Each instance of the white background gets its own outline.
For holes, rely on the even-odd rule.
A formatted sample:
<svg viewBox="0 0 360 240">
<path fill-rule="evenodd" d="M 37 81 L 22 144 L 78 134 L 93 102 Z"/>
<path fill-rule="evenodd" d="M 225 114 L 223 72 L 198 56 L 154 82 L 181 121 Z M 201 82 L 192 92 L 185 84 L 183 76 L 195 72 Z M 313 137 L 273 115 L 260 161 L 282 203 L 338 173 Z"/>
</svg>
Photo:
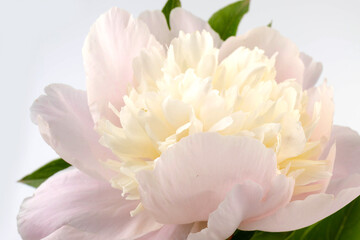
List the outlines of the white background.
<svg viewBox="0 0 360 240">
<path fill-rule="evenodd" d="M 42 140 L 36 126 L 31 123 L 29 116 L 29 108 L 35 98 L 42 94 L 44 87 L 51 83 L 65 83 L 85 90 L 85 81 L 81 53 L 83 41 L 91 25 L 101 13 L 113 6 L 118 6 L 127 10 L 136 16 L 143 10 L 152 9 L 161 9 L 166 0 L 133 0 L 129 1 L 99 0 L 7 0 L 0 0 L 0 106 L 0 233 L 1 239 L 9 240 L 20 239 L 16 227 L 16 216 L 22 200 L 33 193 L 33 189 L 15 181 L 57 156 L 53 150 Z M 335 1 L 331 0 L 252 0 L 250 13 L 243 19 L 238 34 L 243 33 L 253 27 L 267 24 L 273 19 L 273 26 L 295 42 L 299 48 L 324 64 L 323 75 L 335 89 L 335 123 L 350 126 L 359 132 L 360 128 L 360 1 L 356 0 Z M 183 7 L 207 20 L 213 12 L 234 0 L 182 0 Z"/>
</svg>

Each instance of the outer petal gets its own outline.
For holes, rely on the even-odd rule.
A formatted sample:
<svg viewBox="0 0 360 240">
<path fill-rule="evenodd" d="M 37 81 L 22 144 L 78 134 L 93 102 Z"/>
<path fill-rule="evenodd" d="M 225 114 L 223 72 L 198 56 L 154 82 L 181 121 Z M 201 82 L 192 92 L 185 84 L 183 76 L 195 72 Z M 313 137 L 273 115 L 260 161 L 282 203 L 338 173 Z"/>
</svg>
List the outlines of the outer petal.
<svg viewBox="0 0 360 240">
<path fill-rule="evenodd" d="M 246 34 L 230 38 L 224 42 L 220 50 L 219 57 L 219 62 L 224 59 L 240 46 L 244 46 L 251 49 L 257 47 L 264 50 L 266 55 L 269 57 L 273 56 L 274 54 L 278 54 L 276 58 L 276 65 L 275 65 L 277 73 L 276 81 L 281 82 L 287 79 L 296 79 L 302 85 L 304 74 L 304 64 L 299 56 L 299 51 L 295 44 L 283 36 L 277 31 L 271 28 L 265 27 L 259 27 L 249 31 Z"/>
<path fill-rule="evenodd" d="M 152 232 L 136 240 L 160 240 L 164 239 L 165 240 L 169 239 L 174 240 L 185 240 L 187 237 L 192 228 L 193 224 L 189 224 L 179 225 L 167 224 L 169 225 L 165 225 L 158 230 Z"/>
<path fill-rule="evenodd" d="M 203 229 L 201 232 L 192 234 L 189 236 L 189 240 L 212 240 L 227 239 L 239 226 L 243 220 L 260 216 L 266 214 L 270 214 L 277 210 L 281 206 L 288 203 L 290 197 L 293 189 L 293 181 L 289 181 L 284 175 L 279 175 L 272 180 L 270 191 L 265 193 L 263 187 L 252 181 L 248 181 L 240 185 L 236 185 L 219 206 L 218 209 L 211 214 L 208 221 L 208 228 Z"/>
<path fill-rule="evenodd" d="M 335 126 L 332 133 L 331 139 L 322 155 L 326 156 L 335 142 L 336 146 L 336 155 L 333 176 L 325 193 L 311 195 L 304 200 L 294 201 L 290 203 L 285 207 L 269 217 L 253 222 L 245 223 L 240 226 L 240 229 L 247 230 L 282 231 L 288 231 L 308 226 L 330 215 L 343 207 L 360 195 L 360 136 L 351 129 L 343 127 Z"/>
<path fill-rule="evenodd" d="M 90 107 L 90 111 L 95 121 L 104 117 L 112 121 L 114 124 L 119 125 L 119 120 L 109 107 L 109 102 L 119 110 L 123 105 L 123 97 L 127 92 L 128 85 L 132 83 L 133 76 L 132 61 L 134 57 L 138 55 L 143 48 L 156 47 L 162 47 L 150 33 L 148 27 L 141 21 L 136 20 L 126 11 L 117 8 L 113 8 L 101 16 L 92 27 L 89 34 L 86 39 L 83 51 L 84 64 L 87 77 L 88 102 Z"/>
<path fill-rule="evenodd" d="M 311 57 L 304 53 L 300 53 L 300 57 L 303 62 L 305 68 L 304 73 L 303 85 L 303 89 L 308 89 L 314 86 L 317 82 L 322 72 L 323 68 L 322 64 L 319 62 L 315 62 Z"/>
<path fill-rule="evenodd" d="M 164 14 L 159 10 L 154 10 L 156 11 L 146 11 L 140 14 L 139 19 L 143 21 L 148 27 L 150 31 L 156 38 L 160 43 L 168 46 L 173 37 L 168 27 Z"/>
<path fill-rule="evenodd" d="M 97 236 L 91 233 L 81 231 L 78 229 L 66 225 L 62 227 L 56 230 L 56 231 L 44 238 L 41 239 L 44 240 L 63 240 L 65 235 L 67 239 L 77 239 L 96 240 L 100 240 L 99 236 Z"/>
<path fill-rule="evenodd" d="M 41 239 L 57 231 L 54 235 L 61 239 L 72 239 L 73 234 L 82 234 L 93 235 L 102 239 L 128 239 L 134 238 L 155 230 L 162 226 L 155 222 L 145 211 L 133 217 L 130 216 L 130 211 L 136 208 L 139 202 L 125 200 L 121 195 L 121 191 L 112 188 L 109 183 L 96 180 L 86 175 L 75 169 L 71 169 L 60 172 L 49 179 L 37 189 L 33 197 L 26 199 L 23 203 L 18 216 L 18 227 L 20 233 L 24 240 Z M 65 229 L 60 229 L 65 225 Z"/>
<path fill-rule="evenodd" d="M 274 214 L 266 218 L 261 219 L 257 221 L 244 223 L 240 225 L 240 229 L 245 230 L 258 230 L 274 232 L 285 231 L 290 231 L 302 228 L 310 225 L 319 221 L 337 211 L 349 203 L 360 194 L 360 187 L 358 184 L 358 187 L 345 189 L 335 196 L 331 194 L 326 194 L 324 193 L 311 195 L 305 199 L 291 202 L 285 207 L 279 210 Z"/>
<path fill-rule="evenodd" d="M 334 167 L 333 176 L 327 190 L 328 193 L 336 194 L 340 191 L 345 188 L 352 187 L 356 187 L 360 185 L 360 137 L 358 133 L 347 127 L 334 126 L 332 133 L 331 138 L 328 144 L 327 149 L 325 149 L 324 154 L 329 151 L 331 144 L 336 143 L 336 158 Z"/>
<path fill-rule="evenodd" d="M 89 111 L 86 98 L 86 92 L 74 89 L 70 86 L 59 84 L 54 84 L 45 88 L 46 95 L 40 96 L 33 104 L 31 108 L 31 113 L 32 121 L 37 124 L 44 140 L 66 161 L 80 169 L 86 173 L 96 177 L 100 177 L 108 179 L 114 174 L 104 167 L 99 160 L 105 160 L 113 157 L 112 153 L 107 149 L 99 144 L 99 136 L 94 130 L 94 124 Z"/>
<path fill-rule="evenodd" d="M 220 47 L 222 43 L 222 41 L 219 36 L 210 26 L 207 22 L 195 16 L 191 13 L 187 11 L 182 8 L 176 8 L 171 11 L 170 18 L 170 22 L 171 30 L 173 37 L 177 37 L 180 31 L 182 31 L 186 33 L 191 33 L 197 31 L 201 32 L 203 30 L 209 31 L 214 40 L 214 44 L 216 47 Z"/>
<path fill-rule="evenodd" d="M 156 163 L 155 171 L 142 171 L 137 175 L 140 185 L 140 191 L 144 207 L 160 222 L 183 224 L 199 221 L 207 221 L 210 213 L 214 211 L 233 187 L 237 184 L 242 184 L 247 181 L 254 181 L 260 185 L 265 192 L 269 191 L 272 180 L 276 174 L 276 161 L 274 152 L 268 149 L 255 139 L 246 137 L 222 136 L 216 133 L 200 133 L 185 138 L 162 154 Z M 291 191 L 288 197 L 290 200 Z"/>
</svg>

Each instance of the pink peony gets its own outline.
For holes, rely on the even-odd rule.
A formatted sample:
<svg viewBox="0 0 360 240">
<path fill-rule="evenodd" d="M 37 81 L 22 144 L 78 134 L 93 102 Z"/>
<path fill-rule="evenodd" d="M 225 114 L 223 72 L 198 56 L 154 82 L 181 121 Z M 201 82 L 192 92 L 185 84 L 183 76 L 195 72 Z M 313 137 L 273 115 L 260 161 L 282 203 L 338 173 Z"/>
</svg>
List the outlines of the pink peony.
<svg viewBox="0 0 360 240">
<path fill-rule="evenodd" d="M 360 194 L 360 136 L 351 129 L 332 125 L 333 113 L 332 89 L 324 83 L 315 87 L 323 66 L 297 50 L 295 44 L 272 28 L 260 27 L 223 42 L 207 23 L 180 8 L 173 9 L 170 18 L 171 32 L 161 11 L 145 12 L 136 20 L 126 11 L 114 8 L 98 19 L 91 29 L 83 50 L 85 68 L 87 76 L 87 93 L 58 83 L 48 86 L 31 108 L 32 120 L 37 124 L 44 139 L 59 155 L 73 166 L 52 176 L 36 190 L 34 196 L 25 200 L 18 216 L 18 228 L 23 239 L 157 239 L 222 240 L 227 238 L 236 230 L 290 231 L 311 225 L 342 208 Z"/>
</svg>

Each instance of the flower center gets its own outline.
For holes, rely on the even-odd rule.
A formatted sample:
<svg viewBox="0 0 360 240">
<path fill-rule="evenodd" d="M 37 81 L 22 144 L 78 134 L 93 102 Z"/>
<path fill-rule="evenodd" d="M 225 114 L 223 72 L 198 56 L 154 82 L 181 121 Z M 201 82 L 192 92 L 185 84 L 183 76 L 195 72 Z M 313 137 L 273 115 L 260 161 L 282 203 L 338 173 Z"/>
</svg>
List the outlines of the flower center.
<svg viewBox="0 0 360 240">
<path fill-rule="evenodd" d="M 101 143 L 112 150 L 118 159 L 108 160 L 108 166 L 120 174 L 112 180 L 113 187 L 121 189 L 128 199 L 139 199 L 138 186 L 136 172 L 146 169 L 153 169 L 157 159 L 163 152 L 186 136 L 200 132 L 216 132 L 222 135 L 250 136 L 259 140 L 267 147 L 273 149 L 277 156 L 279 174 L 295 177 L 294 196 L 301 196 L 311 192 L 322 191 L 326 185 L 326 179 L 331 176 L 331 161 L 318 160 L 323 147 L 323 142 L 311 140 L 311 134 L 319 119 L 321 104 L 317 103 L 309 110 L 307 93 L 293 78 L 280 83 L 275 82 L 276 72 L 275 67 L 276 55 L 269 58 L 259 48 L 249 49 L 240 47 L 220 63 L 218 63 L 218 49 L 213 46 L 213 39 L 208 32 L 188 34 L 180 33 L 178 38 L 174 39 L 167 50 L 157 49 L 144 50 L 134 61 L 134 70 L 135 86 L 129 87 L 128 94 L 124 98 L 125 106 L 120 110 L 110 106 L 118 117 L 122 127 L 118 127 L 105 119 L 100 121 L 97 130 L 102 136 Z"/>
</svg>

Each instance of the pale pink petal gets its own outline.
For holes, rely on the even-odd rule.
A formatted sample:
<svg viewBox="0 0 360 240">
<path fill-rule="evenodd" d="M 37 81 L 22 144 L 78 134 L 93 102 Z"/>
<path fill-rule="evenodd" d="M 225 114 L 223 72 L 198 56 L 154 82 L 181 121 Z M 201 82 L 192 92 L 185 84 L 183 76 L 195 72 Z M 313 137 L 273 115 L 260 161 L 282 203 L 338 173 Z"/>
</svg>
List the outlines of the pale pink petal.
<svg viewBox="0 0 360 240">
<path fill-rule="evenodd" d="M 324 151 L 322 158 L 330 153 L 335 143 L 336 149 L 336 155 L 333 176 L 325 193 L 315 194 L 309 196 L 305 199 L 291 202 L 285 207 L 269 217 L 253 222 L 244 223 L 239 227 L 244 230 L 254 230 L 254 229 L 266 231 L 289 231 L 308 226 L 336 212 L 360 195 L 360 160 L 359 156 L 360 152 L 360 136 L 351 129 L 343 127 L 335 126 L 333 129 L 332 135 L 327 147 Z"/>
<path fill-rule="evenodd" d="M 207 22 L 195 16 L 191 13 L 187 11 L 182 8 L 176 8 L 171 11 L 170 17 L 170 21 L 171 31 L 173 35 L 173 37 L 177 37 L 180 31 L 182 31 L 186 33 L 191 33 L 197 31 L 202 32 L 200 31 L 205 30 L 209 32 L 212 36 L 214 40 L 214 44 L 216 47 L 220 47 L 222 43 L 222 41 L 219 36 L 211 27 Z"/>
<path fill-rule="evenodd" d="M 337 194 L 339 192 L 344 188 L 355 187 L 359 186 L 360 180 L 360 137 L 358 133 L 348 127 L 334 126 L 331 137 L 327 147 L 324 151 L 325 155 L 329 150 L 331 145 L 334 144 L 336 145 L 336 153 L 335 164 L 332 178 L 327 190 L 327 193 Z"/>
<path fill-rule="evenodd" d="M 181 224 L 183 225 L 167 224 L 169 225 L 165 225 L 158 230 L 152 232 L 144 236 L 137 239 L 138 240 L 183 240 L 187 239 L 189 233 L 192 228 L 193 224 Z"/>
<path fill-rule="evenodd" d="M 151 34 L 147 26 L 142 21 L 135 19 L 126 11 L 116 8 L 112 8 L 106 13 L 99 17 L 99 18 L 92 27 L 89 34 L 86 39 L 83 51 L 84 65 L 87 78 L 88 101 L 91 113 L 95 121 L 101 118 L 105 118 L 111 120 L 115 125 L 120 125 L 119 120 L 109 107 L 110 102 L 118 111 L 123 105 L 123 96 L 127 93 L 128 85 L 132 85 L 133 75 L 132 62 L 133 58 L 137 56 L 143 48 L 156 47 L 162 47 Z"/>
<path fill-rule="evenodd" d="M 334 109 L 333 94 L 333 88 L 328 86 L 325 81 L 321 86 L 312 88 L 307 91 L 308 95 L 308 106 L 307 110 L 310 116 L 312 116 L 316 102 L 321 104 L 320 113 L 320 118 L 316 126 L 311 135 L 310 139 L 314 141 L 323 140 L 328 141 L 330 137 L 333 124 Z"/>
<path fill-rule="evenodd" d="M 170 31 L 165 18 L 164 14 L 159 10 L 154 10 L 156 11 L 146 11 L 140 14 L 138 18 L 139 19 L 143 21 L 148 27 L 152 35 L 154 35 L 159 42 L 164 45 L 169 45 L 173 37 Z"/>
<path fill-rule="evenodd" d="M 235 50 L 239 47 L 242 46 L 252 49 L 256 47 L 264 50 L 266 55 L 270 57 L 277 53 L 275 68 L 277 72 L 276 77 L 277 82 L 281 82 L 290 79 L 294 79 L 301 84 L 303 83 L 304 71 L 304 65 L 299 55 L 299 51 L 296 45 L 290 40 L 281 35 L 280 33 L 272 28 L 264 27 L 259 27 L 251 30 L 245 34 L 227 39 L 222 46 L 219 53 L 219 61 L 221 61 L 231 54 Z"/>
<path fill-rule="evenodd" d="M 322 72 L 323 68 L 322 64 L 319 62 L 314 61 L 311 57 L 304 53 L 300 53 L 300 57 L 303 62 L 305 68 L 304 72 L 303 85 L 303 89 L 308 89 L 314 86 L 317 82 Z"/>
<path fill-rule="evenodd" d="M 69 86 L 61 84 L 54 84 L 45 88 L 46 95 L 40 96 L 33 104 L 31 108 L 31 117 L 33 122 L 38 125 L 41 134 L 44 139 L 56 152 L 62 158 L 79 169 L 88 174 L 95 177 L 108 179 L 113 176 L 112 172 L 103 166 L 100 160 L 106 160 L 113 157 L 112 152 L 98 143 L 100 136 L 94 130 L 94 124 L 89 111 L 86 98 L 86 92 L 80 90 L 76 90 Z"/>
<path fill-rule="evenodd" d="M 58 229 L 54 232 L 46 237 L 41 239 L 42 240 L 63 240 L 65 235 L 67 239 L 77 239 L 96 240 L 101 240 L 100 236 L 96 236 L 95 234 L 90 233 L 81 231 L 78 229 L 74 228 L 70 226 L 64 226 Z"/>
<path fill-rule="evenodd" d="M 74 231 L 90 234 L 101 236 L 101 239 L 130 239 L 138 237 L 160 228 L 162 226 L 157 223 L 144 211 L 133 217 L 130 216 L 130 211 L 134 210 L 139 203 L 138 201 L 131 201 L 123 199 L 121 191 L 113 188 L 106 181 L 99 181 L 86 175 L 75 169 L 71 168 L 54 175 L 41 185 L 35 192 L 34 196 L 25 200 L 22 205 L 18 217 L 18 228 L 21 235 L 24 240 L 37 240 L 48 236 L 65 225 L 74 228 L 73 231 L 60 231 L 57 236 L 62 233 L 58 239 L 70 239 Z M 69 232 L 70 236 L 65 235 Z"/>
<path fill-rule="evenodd" d="M 208 222 L 208 227 L 197 233 L 191 234 L 188 239 L 191 240 L 210 240 L 227 239 L 239 226 L 244 220 L 248 219 L 261 218 L 272 213 L 289 202 L 293 189 L 293 181 L 289 181 L 284 175 L 279 175 L 273 179 L 270 190 L 266 192 L 261 185 L 258 184 L 253 181 L 247 181 L 240 185 L 236 185 L 227 196 L 225 199 L 214 212 L 210 214 Z"/>
<path fill-rule="evenodd" d="M 237 184 L 241 184 L 247 181 L 256 181 L 265 191 L 269 191 L 272 180 L 276 174 L 276 158 L 274 152 L 255 139 L 237 136 L 222 136 L 216 133 L 201 133 L 186 137 L 162 154 L 156 162 L 154 171 L 142 171 L 137 176 L 140 186 L 141 199 L 145 208 L 151 212 L 158 222 L 184 224 L 199 221 L 207 221 L 210 213 L 217 209 L 218 205 L 222 202 L 229 191 Z"/>
<path fill-rule="evenodd" d="M 279 210 L 274 214 L 262 219 L 256 221 L 244 223 L 240 225 L 240 230 L 259 230 L 273 232 L 286 231 L 290 231 L 302 228 L 308 226 L 317 222 L 337 211 L 355 199 L 360 193 L 360 181 L 358 181 L 357 187 L 349 188 L 343 190 L 335 196 L 331 194 L 321 193 L 308 196 L 306 199 L 294 201 L 290 203 L 285 207 Z"/>
</svg>

